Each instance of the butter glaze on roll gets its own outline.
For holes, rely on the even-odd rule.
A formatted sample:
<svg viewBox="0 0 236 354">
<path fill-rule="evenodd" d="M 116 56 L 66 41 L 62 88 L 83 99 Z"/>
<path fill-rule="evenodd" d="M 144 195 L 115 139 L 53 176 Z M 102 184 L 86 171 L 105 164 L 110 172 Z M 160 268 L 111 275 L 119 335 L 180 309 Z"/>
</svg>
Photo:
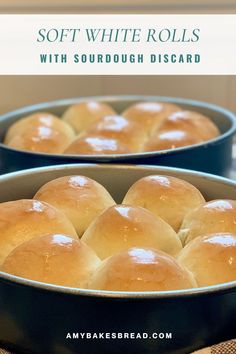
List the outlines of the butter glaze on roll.
<svg viewBox="0 0 236 354">
<path fill-rule="evenodd" d="M 101 265 L 96 271 L 91 280 L 89 287 L 93 289 L 112 291 L 162 291 L 186 289 L 192 288 L 196 286 L 196 283 L 191 273 L 184 268 L 172 257 L 160 251 L 146 248 L 131 248 L 131 249 L 115 255 L 103 261 Z"/>
<path fill-rule="evenodd" d="M 162 131 L 158 132 L 148 140 L 144 146 L 144 151 L 148 152 L 149 151 L 156 151 L 169 149 L 173 149 L 186 146 L 194 145 L 202 142 L 203 140 L 197 135 L 183 130 L 179 130 L 175 129 L 177 130 Z"/>
<path fill-rule="evenodd" d="M 155 175 L 142 178 L 133 184 L 128 191 L 122 203 L 125 204 L 143 207 L 147 209 L 164 220 L 173 227 L 174 231 L 178 231 L 185 216 L 189 212 L 205 202 L 204 198 L 198 189 L 186 181 L 170 176 Z"/>
<path fill-rule="evenodd" d="M 138 152 L 142 150 L 144 144 L 147 139 L 147 135 L 141 124 L 134 121 L 130 121 L 123 116 L 115 115 L 110 115 L 102 118 L 91 126 L 89 130 L 88 128 L 87 134 L 94 134 L 105 137 L 105 138 L 116 139 L 122 143 L 127 145 L 131 152 Z"/>
<path fill-rule="evenodd" d="M 197 208 L 186 215 L 184 219 L 179 232 L 179 236 L 183 244 L 186 244 L 190 241 L 196 237 L 213 233 L 223 233 L 227 232 L 231 233 L 236 234 L 236 201 L 232 200 L 214 200 L 203 204 Z"/>
<path fill-rule="evenodd" d="M 39 126 L 26 131 L 19 135 L 14 136 L 7 144 L 10 147 L 21 150 L 35 152 L 49 153 L 54 154 L 58 154 L 63 153 L 66 148 L 71 142 L 72 140 L 70 136 L 63 132 L 50 127 L 43 126 Z"/>
<path fill-rule="evenodd" d="M 116 205 L 107 209 L 93 221 L 83 235 L 82 240 L 96 252 L 100 259 L 104 259 L 114 254 L 132 247 L 150 247 L 162 250 L 172 255 L 176 255 L 181 250 L 182 246 L 178 237 L 170 225 L 147 210 L 143 208 L 133 206 L 121 205 Z"/>
<path fill-rule="evenodd" d="M 14 249 L 6 258 L 1 268 L 2 271 L 24 278 L 42 282 L 64 286 L 75 287 L 81 287 L 86 288 L 92 275 L 101 262 L 94 252 L 87 246 L 80 241 L 65 235 L 59 234 L 51 234 L 38 237 L 25 242 Z"/>
<path fill-rule="evenodd" d="M 4 259 L 15 247 L 24 242 L 35 237 L 50 233 L 61 233 L 66 234 L 76 239 L 77 237 L 76 231 L 71 223 L 63 213 L 46 203 L 35 200 L 27 199 L 20 200 L 1 203 L 0 204 L 0 265 Z"/>
<path fill-rule="evenodd" d="M 179 262 L 193 273 L 197 282 L 198 286 L 202 287 L 205 286 L 209 286 L 234 281 L 236 280 L 236 235 L 228 233 L 218 233 L 209 235 L 197 237 L 186 245 L 180 253 L 178 257 Z"/>
<path fill-rule="evenodd" d="M 45 112 L 40 112 L 32 114 L 26 117 L 21 118 L 11 125 L 7 132 L 4 142 L 7 145 L 13 138 L 31 131 L 37 131 L 37 128 L 41 127 L 45 127 L 49 128 L 48 131 L 53 130 L 57 131 L 65 136 L 70 141 L 76 136 L 72 128 L 68 124 L 64 122 L 56 116 L 52 114 Z"/>
<path fill-rule="evenodd" d="M 140 102 L 134 104 L 129 107 L 124 111 L 123 111 L 122 115 L 128 119 L 140 123 L 145 131 L 150 135 L 156 131 L 167 117 L 171 113 L 182 109 L 176 105 L 171 103 L 159 102 Z"/>
<path fill-rule="evenodd" d="M 67 109 L 62 116 L 63 120 L 72 126 L 77 133 L 80 133 L 86 130 L 96 121 L 107 115 L 111 115 L 116 114 L 112 107 L 105 103 L 93 101 L 87 101 L 89 102 L 84 102 L 73 105 L 67 108 Z"/>
<path fill-rule="evenodd" d="M 68 146 L 64 152 L 64 154 L 68 154 L 89 155 L 101 155 L 122 154 L 127 154 L 131 152 L 127 145 L 123 143 L 116 139 L 108 138 L 97 135 L 87 134 L 85 136 L 77 138 Z"/>
<path fill-rule="evenodd" d="M 35 195 L 34 198 L 48 203 L 64 213 L 71 221 L 77 231 L 78 235 L 81 236 L 93 219 L 101 213 L 105 209 L 115 204 L 115 202 L 106 189 L 99 183 L 87 177 L 78 175 L 72 175 L 58 178 L 51 181 L 42 186 Z"/>
<path fill-rule="evenodd" d="M 160 133 L 176 130 L 181 130 L 187 132 L 189 135 L 197 136 L 203 141 L 210 140 L 218 136 L 220 132 L 218 128 L 211 119 L 197 112 L 189 111 L 179 111 L 171 114 L 168 117 L 160 127 Z"/>
</svg>

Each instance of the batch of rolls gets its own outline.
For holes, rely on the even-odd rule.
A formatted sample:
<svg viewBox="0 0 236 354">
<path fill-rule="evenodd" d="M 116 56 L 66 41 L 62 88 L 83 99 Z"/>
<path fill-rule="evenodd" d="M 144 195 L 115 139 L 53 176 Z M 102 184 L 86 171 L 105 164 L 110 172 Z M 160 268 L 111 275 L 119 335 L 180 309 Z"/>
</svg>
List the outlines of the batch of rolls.
<svg viewBox="0 0 236 354">
<path fill-rule="evenodd" d="M 47 112 L 39 112 L 20 119 L 11 125 L 6 134 L 4 143 L 10 147 L 17 149 L 29 151 L 56 154 L 93 155 L 125 154 L 156 151 L 170 149 L 196 144 L 213 139 L 220 134 L 218 128 L 208 117 L 196 112 L 183 110 L 178 106 L 172 103 L 150 102 L 141 102 L 133 104 L 119 115 L 109 104 L 91 101 L 76 104 L 68 107 L 61 118 Z"/>
<path fill-rule="evenodd" d="M 16 276 L 46 283 L 78 288 L 115 291 L 166 291 L 209 286 L 236 280 L 236 200 L 220 200 L 206 201 L 201 192 L 193 185 L 183 180 L 173 177 L 161 175 L 146 176 L 134 183 L 127 192 L 121 204 L 117 204 L 103 185 L 85 176 L 74 175 L 56 178 L 42 185 L 33 198 L 0 203 L 0 270 Z"/>
</svg>

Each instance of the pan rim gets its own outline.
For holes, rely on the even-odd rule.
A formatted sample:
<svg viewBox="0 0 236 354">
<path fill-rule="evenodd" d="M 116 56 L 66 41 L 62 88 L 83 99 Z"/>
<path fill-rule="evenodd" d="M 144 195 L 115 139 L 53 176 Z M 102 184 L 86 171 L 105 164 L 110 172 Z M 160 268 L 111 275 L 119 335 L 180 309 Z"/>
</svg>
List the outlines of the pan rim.
<svg viewBox="0 0 236 354">
<path fill-rule="evenodd" d="M 108 291 L 67 287 L 45 283 L 23 278 L 0 271 L 0 282 L 6 282 L 12 285 L 17 285 L 21 286 L 32 287 L 42 291 L 49 291 L 55 293 L 69 294 L 79 296 L 99 298 L 132 299 L 149 299 L 172 298 L 178 298 L 203 295 L 215 295 L 221 293 L 232 291 L 236 291 L 236 281 L 229 282 L 206 287 L 193 288 L 183 290 L 161 291 L 135 292 L 128 292 Z M 168 174 L 170 172 L 178 173 L 182 176 L 191 176 L 200 177 L 214 182 L 218 182 L 229 186 L 236 187 L 236 182 L 227 178 L 206 173 L 179 168 L 161 166 L 143 165 L 135 165 L 91 164 L 64 164 L 60 165 L 55 165 L 33 168 L 10 173 L 0 176 L 0 183 L 9 180 L 33 174 L 40 174 L 43 172 L 66 170 L 85 168 L 92 170 L 128 169 L 154 172 L 155 171 Z"/>
</svg>

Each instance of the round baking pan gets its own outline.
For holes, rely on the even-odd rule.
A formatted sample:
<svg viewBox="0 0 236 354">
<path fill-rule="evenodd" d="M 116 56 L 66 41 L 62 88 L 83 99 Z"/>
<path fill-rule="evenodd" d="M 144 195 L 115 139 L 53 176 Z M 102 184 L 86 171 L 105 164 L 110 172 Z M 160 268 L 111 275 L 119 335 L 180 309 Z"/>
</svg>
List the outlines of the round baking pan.
<svg viewBox="0 0 236 354">
<path fill-rule="evenodd" d="M 19 353 L 81 354 L 118 354 L 122 353 L 149 354 L 186 354 L 203 346 L 236 337 L 235 323 L 236 319 L 236 281 L 229 283 L 209 287 L 175 291 L 161 292 L 132 293 L 99 291 L 60 287 L 23 279 L 4 273 L 0 273 L 0 344 Z M 227 179 L 193 171 L 169 168 L 146 166 L 106 165 L 91 165 L 66 165 L 45 167 L 7 174 L 0 177 L 0 201 L 32 197 L 39 187 L 46 182 L 60 176 L 75 174 L 82 174 L 94 179 L 103 184 L 119 203 L 131 184 L 143 176 L 154 174 L 161 174 L 175 176 L 190 182 L 200 189 L 208 200 L 216 198 L 236 198 L 236 183 Z M 101 334 L 104 338 L 96 339 L 81 339 L 81 335 L 92 336 Z M 132 339 L 137 335 L 148 337 Z M 105 339 L 106 333 L 110 338 Z M 112 334 L 117 337 L 112 339 Z"/>
<path fill-rule="evenodd" d="M 6 132 L 10 125 L 22 117 L 38 111 L 47 111 L 55 114 L 59 116 L 64 112 L 69 105 L 88 100 L 95 100 L 109 103 L 118 113 L 122 112 L 125 108 L 138 101 L 159 101 L 176 103 L 184 109 L 196 111 L 210 117 L 220 129 L 221 135 L 216 138 L 206 142 L 191 146 L 179 148 L 172 150 L 166 150 L 154 152 L 148 152 L 132 154 L 114 155 L 100 155 L 92 156 L 53 154 L 37 153 L 17 150 L 0 143 L 0 171 L 3 173 L 34 167 L 45 166 L 53 164 L 78 163 L 92 162 L 99 163 L 117 163 L 159 165 L 186 168 L 227 176 L 229 173 L 232 161 L 232 146 L 233 136 L 236 130 L 236 119 L 233 113 L 220 107 L 207 103 L 187 99 L 177 98 L 140 95 L 142 96 L 109 96 L 87 97 L 61 100 L 25 107 L 1 116 L 0 119 L 0 141 L 2 141 Z"/>
</svg>

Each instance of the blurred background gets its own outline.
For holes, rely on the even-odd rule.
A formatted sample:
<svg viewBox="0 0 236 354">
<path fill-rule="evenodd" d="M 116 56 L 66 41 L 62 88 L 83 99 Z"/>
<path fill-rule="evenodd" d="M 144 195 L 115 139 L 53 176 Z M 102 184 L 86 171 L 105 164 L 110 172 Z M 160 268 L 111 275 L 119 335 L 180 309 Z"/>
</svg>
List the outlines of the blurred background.
<svg viewBox="0 0 236 354">
<path fill-rule="evenodd" d="M 169 13 L 233 13 L 236 9 L 236 0 L 155 0 L 75 0 L 0 0 L 0 12 L 28 13 L 32 12 L 45 13 Z"/>
<path fill-rule="evenodd" d="M 0 76 L 0 114 L 25 105 L 58 99 L 73 97 L 99 95 L 130 94 L 163 95 L 190 98 L 218 104 L 236 112 L 236 76 Z"/>
<path fill-rule="evenodd" d="M 57 99 L 71 97 L 99 95 L 126 94 L 138 94 L 165 95 L 192 98 L 219 104 L 236 112 L 236 76 L 2 76 L 0 88 L 0 114 L 24 105 Z M 236 13 L 236 0 L 158 0 L 41 0 L 0 0 L 0 13 L 165 13 L 169 14 L 174 13 Z"/>
</svg>

